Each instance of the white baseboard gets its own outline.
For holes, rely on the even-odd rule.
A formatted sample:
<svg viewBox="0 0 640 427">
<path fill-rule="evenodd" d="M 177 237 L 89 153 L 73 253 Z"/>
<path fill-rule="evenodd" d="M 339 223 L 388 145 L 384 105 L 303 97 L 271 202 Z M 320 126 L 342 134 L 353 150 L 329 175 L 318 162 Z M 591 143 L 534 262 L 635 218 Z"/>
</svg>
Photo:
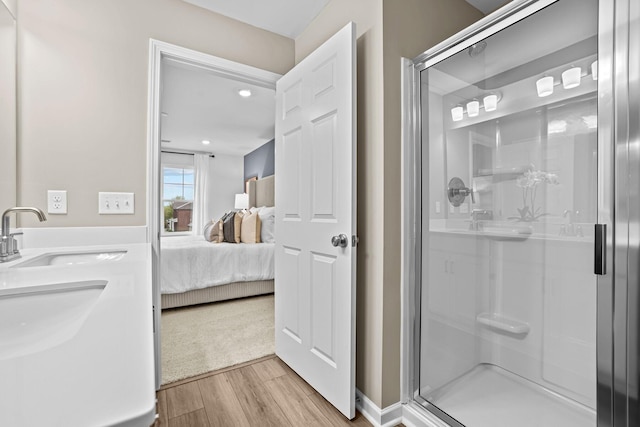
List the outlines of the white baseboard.
<svg viewBox="0 0 640 427">
<path fill-rule="evenodd" d="M 401 423 L 408 427 L 449 427 L 446 423 L 438 419 L 433 415 L 425 412 L 425 410 L 414 403 L 403 404 L 399 402 L 382 409 L 381 409 L 365 395 L 360 390 L 356 389 L 356 409 L 375 427 L 393 427 Z"/>
<path fill-rule="evenodd" d="M 402 422 L 402 404 L 399 402 L 382 409 L 381 409 L 365 395 L 356 388 L 356 409 L 362 413 L 364 417 L 376 427 L 392 427 Z"/>
</svg>

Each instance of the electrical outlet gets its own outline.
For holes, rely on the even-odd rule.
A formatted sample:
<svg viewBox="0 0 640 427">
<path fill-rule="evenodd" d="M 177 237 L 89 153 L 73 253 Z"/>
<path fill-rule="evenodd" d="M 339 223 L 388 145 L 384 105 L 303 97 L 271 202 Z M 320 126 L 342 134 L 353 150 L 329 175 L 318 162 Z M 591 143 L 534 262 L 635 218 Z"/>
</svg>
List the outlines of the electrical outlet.
<svg viewBox="0 0 640 427">
<path fill-rule="evenodd" d="M 47 198 L 48 214 L 67 214 L 67 190 L 48 190 L 47 194 Z"/>
</svg>

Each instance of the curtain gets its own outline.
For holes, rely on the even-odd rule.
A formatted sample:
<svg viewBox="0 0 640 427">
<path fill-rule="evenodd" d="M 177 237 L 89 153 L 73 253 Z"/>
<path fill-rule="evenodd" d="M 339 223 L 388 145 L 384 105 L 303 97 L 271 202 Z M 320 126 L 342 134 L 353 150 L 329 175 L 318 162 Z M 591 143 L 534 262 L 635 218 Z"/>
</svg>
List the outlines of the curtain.
<svg viewBox="0 0 640 427">
<path fill-rule="evenodd" d="M 200 234 L 202 231 L 204 226 L 210 219 L 207 214 L 208 204 L 207 188 L 209 179 L 209 155 L 205 154 L 195 154 L 194 157 L 195 181 L 194 190 L 194 198 L 192 216 L 192 231 L 196 234 Z"/>
</svg>

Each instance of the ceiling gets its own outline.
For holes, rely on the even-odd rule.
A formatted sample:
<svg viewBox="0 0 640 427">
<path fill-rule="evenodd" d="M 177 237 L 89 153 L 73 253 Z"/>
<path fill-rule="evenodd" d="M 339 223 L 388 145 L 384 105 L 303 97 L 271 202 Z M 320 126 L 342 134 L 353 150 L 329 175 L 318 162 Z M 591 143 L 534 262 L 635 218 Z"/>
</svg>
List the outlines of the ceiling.
<svg viewBox="0 0 640 427">
<path fill-rule="evenodd" d="M 167 60 L 163 62 L 162 124 L 161 135 L 163 150 L 206 151 L 216 154 L 245 155 L 272 139 L 274 135 L 275 100 L 272 90 L 245 84 L 200 68 Z M 249 24 L 294 39 L 302 32 L 330 0 L 185 0 L 184 1 Z M 488 13 L 508 2 L 503 0 L 465 0 L 484 13 Z M 236 91 L 242 88 L 249 88 L 254 95 L 249 98 L 241 98 Z M 212 143 L 204 146 L 201 140 L 208 140 Z"/>
<path fill-rule="evenodd" d="M 284 36 L 293 39 L 297 38 L 327 4 L 330 0 L 202 0 L 184 0 L 184 1 L 234 19 Z M 472 6 L 486 14 L 509 2 L 508 0 L 465 0 Z"/>
<path fill-rule="evenodd" d="M 330 0 L 198 0 L 183 0 L 187 2 L 251 25 L 294 39 L 299 36 L 308 25 L 319 13 Z"/>
<path fill-rule="evenodd" d="M 204 151 L 220 154 L 243 156 L 274 138 L 275 98 L 274 90 L 261 87 L 234 80 L 227 76 L 221 76 L 204 69 L 164 59 L 162 65 L 162 109 L 161 146 L 165 150 Z M 252 95 L 247 98 L 240 97 L 237 91 L 241 89 L 251 89 Z M 210 145 L 203 145 L 201 140 L 210 140 Z"/>
</svg>

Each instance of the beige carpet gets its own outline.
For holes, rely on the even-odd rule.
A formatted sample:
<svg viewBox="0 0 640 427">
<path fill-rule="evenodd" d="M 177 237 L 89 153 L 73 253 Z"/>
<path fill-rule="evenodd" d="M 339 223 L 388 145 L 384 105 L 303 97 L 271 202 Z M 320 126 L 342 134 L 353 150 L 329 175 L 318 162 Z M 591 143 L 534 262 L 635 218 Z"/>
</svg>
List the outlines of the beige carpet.
<svg viewBox="0 0 640 427">
<path fill-rule="evenodd" d="M 259 358 L 275 352 L 274 316 L 274 295 L 267 295 L 201 305 L 163 311 L 161 318 L 162 383 L 167 384 L 175 381 Z"/>
</svg>

